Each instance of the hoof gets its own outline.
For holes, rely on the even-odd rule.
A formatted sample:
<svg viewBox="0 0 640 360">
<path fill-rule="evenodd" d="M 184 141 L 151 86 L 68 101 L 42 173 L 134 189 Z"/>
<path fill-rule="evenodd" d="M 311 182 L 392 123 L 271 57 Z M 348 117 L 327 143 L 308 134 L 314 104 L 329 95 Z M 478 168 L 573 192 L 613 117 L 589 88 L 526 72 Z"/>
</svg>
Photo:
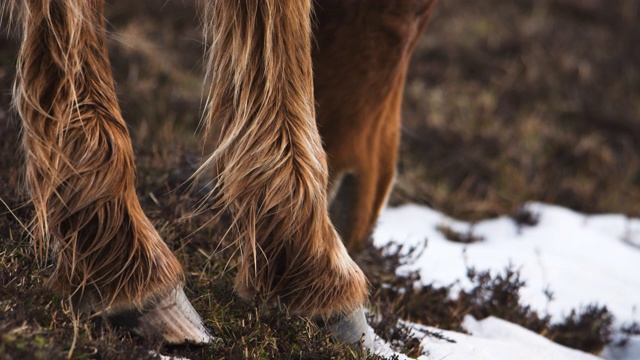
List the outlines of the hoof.
<svg viewBox="0 0 640 360">
<path fill-rule="evenodd" d="M 340 341 L 360 349 L 369 350 L 373 351 L 375 348 L 375 335 L 372 328 L 367 324 L 363 308 L 359 307 L 350 314 L 344 315 L 340 317 L 326 326 L 331 335 L 336 339 Z"/>
<path fill-rule="evenodd" d="M 215 340 L 204 326 L 201 318 L 187 298 L 181 286 L 168 295 L 153 302 L 153 307 L 143 309 L 117 310 L 107 313 L 107 318 L 114 324 L 125 326 L 144 337 L 153 337 L 158 338 L 169 344 L 207 344 Z"/>
</svg>

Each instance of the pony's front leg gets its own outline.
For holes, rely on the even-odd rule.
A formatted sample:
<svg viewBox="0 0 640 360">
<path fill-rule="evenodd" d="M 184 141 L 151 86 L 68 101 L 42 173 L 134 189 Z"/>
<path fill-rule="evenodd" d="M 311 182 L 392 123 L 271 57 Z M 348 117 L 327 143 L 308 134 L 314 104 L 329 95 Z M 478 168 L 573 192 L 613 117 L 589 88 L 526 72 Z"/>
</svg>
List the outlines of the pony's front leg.
<svg viewBox="0 0 640 360">
<path fill-rule="evenodd" d="M 207 121 L 220 130 L 217 149 L 207 163 L 217 171 L 217 205 L 228 210 L 234 217 L 233 228 L 242 248 L 242 261 L 236 283 L 238 293 L 246 297 L 258 296 L 268 301 L 282 300 L 294 314 L 323 318 L 335 336 L 346 343 L 357 343 L 365 335 L 365 345 L 372 346 L 372 336 L 364 318 L 363 307 L 368 291 L 366 277 L 348 254 L 328 216 L 326 191 L 328 172 L 325 155 L 315 121 L 311 51 L 311 0 L 219 0 L 206 2 L 207 38 L 211 45 L 209 62 L 210 84 Z"/>
<path fill-rule="evenodd" d="M 141 209 L 134 187 L 135 166 L 129 135 L 118 105 L 107 52 L 102 1 L 84 0 L 67 1 L 25 0 L 15 4 L 22 23 L 23 38 L 18 63 L 15 101 L 24 125 L 24 147 L 26 155 L 26 180 L 35 210 L 34 237 L 41 254 L 48 252 L 50 242 L 55 255 L 56 268 L 48 283 L 54 291 L 105 313 L 148 336 L 158 336 L 170 343 L 207 343 L 210 338 L 199 317 L 185 296 L 182 287 L 184 274 L 180 264 L 160 237 Z"/>
</svg>

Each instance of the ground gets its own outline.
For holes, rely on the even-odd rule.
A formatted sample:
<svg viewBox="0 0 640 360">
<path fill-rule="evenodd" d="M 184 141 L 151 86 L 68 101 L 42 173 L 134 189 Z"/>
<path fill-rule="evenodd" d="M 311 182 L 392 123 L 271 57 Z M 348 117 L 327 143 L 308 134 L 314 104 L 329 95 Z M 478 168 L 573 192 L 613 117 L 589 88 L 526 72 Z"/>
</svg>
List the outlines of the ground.
<svg viewBox="0 0 640 360">
<path fill-rule="evenodd" d="M 455 217 L 471 221 L 497 215 L 512 214 L 526 201 L 534 200 L 563 205 L 586 213 L 611 212 L 640 216 L 640 49 L 640 4 L 634 0 L 528 0 L 509 2 L 494 0 L 441 0 L 411 62 L 403 107 L 404 120 L 398 178 L 390 200 L 392 205 L 410 202 L 424 203 Z M 162 347 L 156 342 L 139 339 L 94 319 L 74 319 L 67 304 L 42 285 L 51 265 L 41 270 L 34 261 L 29 236 L 23 229 L 33 214 L 23 195 L 19 125 L 9 106 L 17 43 L 14 36 L 0 36 L 0 223 L 0 358 L 149 358 L 148 349 L 195 358 L 356 358 L 348 348 L 334 344 L 305 320 L 287 314 L 285 310 L 243 302 L 232 294 L 233 249 L 218 245 L 225 224 L 205 224 L 210 214 L 188 217 L 200 197 L 183 186 L 203 151 L 195 132 L 200 118 L 203 51 L 192 2 L 129 1 L 107 3 L 111 56 L 123 113 L 130 127 L 138 166 L 138 193 L 145 211 L 188 271 L 187 293 L 208 324 L 226 343 L 207 347 Z M 606 314 L 596 310 L 572 323 L 554 327 L 512 296 L 517 280 L 514 276 L 491 280 L 478 276 L 478 289 L 455 303 L 447 299 L 445 288 L 425 286 L 402 296 L 382 284 L 409 289 L 414 279 L 395 277 L 394 270 L 402 260 L 371 247 L 359 259 L 373 283 L 372 311 L 383 314 L 375 328 L 387 338 L 399 338 L 410 356 L 420 352 L 416 344 L 396 322 L 399 315 L 446 329 L 459 330 L 464 314 L 519 319 L 527 327 L 563 343 L 596 353 L 606 340 Z M 587 346 L 574 335 L 594 324 L 598 326 Z M 496 301 L 477 304 L 490 288 Z"/>
</svg>

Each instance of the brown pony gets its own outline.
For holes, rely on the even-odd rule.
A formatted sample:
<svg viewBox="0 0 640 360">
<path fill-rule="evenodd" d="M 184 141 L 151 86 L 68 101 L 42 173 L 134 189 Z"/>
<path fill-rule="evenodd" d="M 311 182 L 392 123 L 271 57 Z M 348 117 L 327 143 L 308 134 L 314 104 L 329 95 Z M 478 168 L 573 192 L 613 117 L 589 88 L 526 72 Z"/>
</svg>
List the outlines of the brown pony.
<svg viewBox="0 0 640 360">
<path fill-rule="evenodd" d="M 241 296 L 283 301 L 293 313 L 323 319 L 334 336 L 348 343 L 357 343 L 367 331 L 363 308 L 368 293 L 366 277 L 347 253 L 361 251 L 393 182 L 399 135 L 400 107 L 409 57 L 436 0 L 318 0 L 312 9 L 311 0 L 204 0 L 204 32 L 208 46 L 206 128 L 216 140 L 217 148 L 195 175 L 215 174 L 212 206 L 230 213 L 234 219 L 230 230 L 241 246 L 242 260 L 235 286 Z M 33 234 L 40 255 L 55 254 L 56 268 L 48 283 L 53 290 L 129 326 L 146 336 L 160 336 L 168 343 L 202 343 L 210 341 L 209 334 L 183 292 L 184 274 L 181 266 L 142 211 L 135 190 L 135 168 L 130 138 L 118 104 L 108 58 L 102 0 L 15 0 L 9 3 L 11 14 L 21 26 L 22 40 L 15 87 L 15 103 L 24 126 L 23 144 L 26 155 L 26 180 L 35 211 Z M 364 346 L 372 344 L 368 334 Z"/>
</svg>

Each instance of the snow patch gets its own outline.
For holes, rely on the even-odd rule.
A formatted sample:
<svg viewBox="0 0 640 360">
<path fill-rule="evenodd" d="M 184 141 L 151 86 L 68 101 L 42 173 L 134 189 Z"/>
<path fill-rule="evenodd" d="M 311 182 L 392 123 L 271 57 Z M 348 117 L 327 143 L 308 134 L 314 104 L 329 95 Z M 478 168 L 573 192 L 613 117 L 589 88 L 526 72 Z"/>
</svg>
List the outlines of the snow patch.
<svg viewBox="0 0 640 360">
<path fill-rule="evenodd" d="M 607 306 L 614 316 L 618 325 L 640 320 L 637 310 L 640 301 L 640 220 L 628 218 L 622 215 L 598 215 L 588 216 L 562 207 L 534 202 L 527 207 L 539 216 L 539 224 L 531 227 L 519 227 L 511 218 L 501 217 L 472 224 L 453 219 L 425 206 L 411 205 L 384 209 L 373 236 L 375 245 L 381 247 L 393 243 L 402 244 L 406 250 L 410 247 L 426 248 L 414 261 L 398 269 L 399 272 L 418 270 L 424 282 L 439 285 L 455 284 L 452 294 L 461 288 L 470 289 L 473 285 L 466 277 L 468 266 L 480 271 L 490 270 L 493 274 L 502 272 L 509 264 L 518 270 L 526 285 L 521 290 L 522 302 L 543 314 L 550 314 L 553 321 L 559 322 L 573 310 L 595 303 Z M 473 336 L 444 331 L 445 336 L 457 340 L 457 345 L 427 337 L 423 346 L 430 354 L 428 359 L 593 359 L 597 357 L 563 347 L 516 325 L 494 318 L 477 321 L 465 319 L 465 325 Z M 633 337 L 625 348 L 608 347 L 602 355 L 605 359 L 616 360 L 640 359 L 640 337 Z M 446 239 L 437 228 L 443 224 L 456 231 L 467 232 L 483 237 L 484 241 L 468 244 L 455 243 Z M 547 290 L 552 290 L 553 300 L 548 299 Z"/>
</svg>

